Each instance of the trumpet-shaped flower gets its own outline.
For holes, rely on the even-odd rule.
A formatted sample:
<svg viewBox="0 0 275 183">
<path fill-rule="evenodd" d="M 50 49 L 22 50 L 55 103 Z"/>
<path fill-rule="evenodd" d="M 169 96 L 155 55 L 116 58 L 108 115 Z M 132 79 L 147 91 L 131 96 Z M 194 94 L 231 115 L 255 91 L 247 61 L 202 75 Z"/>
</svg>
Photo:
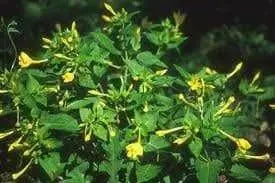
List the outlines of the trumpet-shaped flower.
<svg viewBox="0 0 275 183">
<path fill-rule="evenodd" d="M 68 83 L 73 81 L 74 79 L 74 73 L 68 72 L 63 75 L 62 76 L 64 83 Z"/>
<path fill-rule="evenodd" d="M 240 152 L 244 153 L 249 149 L 252 147 L 250 143 L 246 139 L 242 138 L 237 138 L 232 136 L 225 132 L 221 130 L 219 130 L 220 132 L 221 133 L 227 137 L 234 142 L 235 142 L 235 143 L 237 146 Z"/>
<path fill-rule="evenodd" d="M 23 169 L 16 173 L 12 174 L 13 181 L 14 180 L 15 180 L 19 178 L 20 176 L 24 174 L 31 165 L 33 161 L 33 159 L 31 159 L 28 163 Z"/>
<path fill-rule="evenodd" d="M 18 58 L 19 60 L 19 64 L 21 67 L 22 68 L 26 68 L 30 66 L 31 65 L 35 64 L 39 64 L 47 61 L 49 59 L 39 60 L 34 60 L 28 56 L 25 52 L 21 52 Z"/>
<path fill-rule="evenodd" d="M 237 65 L 231 73 L 227 74 L 226 78 L 227 76 L 227 80 L 228 79 L 232 77 L 234 75 L 239 71 L 241 70 L 243 63 L 241 62 L 238 64 Z"/>
<path fill-rule="evenodd" d="M 175 144 L 180 145 L 186 142 L 191 136 L 191 134 L 187 134 L 179 138 L 178 138 L 172 142 Z"/>
<path fill-rule="evenodd" d="M 156 131 L 156 135 L 160 136 L 164 136 L 170 133 L 172 133 L 183 129 L 185 127 L 182 126 L 180 127 L 178 127 L 166 130 L 160 130 Z"/>
</svg>

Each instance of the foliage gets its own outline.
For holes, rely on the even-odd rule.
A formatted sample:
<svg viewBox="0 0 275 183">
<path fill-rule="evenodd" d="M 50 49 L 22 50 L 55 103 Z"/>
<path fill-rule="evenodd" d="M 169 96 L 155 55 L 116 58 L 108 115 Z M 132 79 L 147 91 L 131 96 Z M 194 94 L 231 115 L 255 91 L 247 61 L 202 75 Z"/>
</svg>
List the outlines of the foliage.
<svg viewBox="0 0 275 183">
<path fill-rule="evenodd" d="M 256 74 L 252 81 L 242 79 L 239 86 L 234 81 L 243 66 L 242 61 L 229 73 L 221 73 L 204 66 L 194 73 L 172 60 L 170 56 L 187 38 L 179 31 L 185 17 L 175 13 L 172 19 L 167 18 L 158 25 L 143 21 L 142 26 L 138 25 L 132 20 L 136 13 L 129 13 L 124 9 L 116 12 L 110 5 L 104 4 L 107 12 L 102 18 L 107 22 L 106 26 L 84 36 L 80 36 L 74 21 L 70 28 L 60 29 L 50 38 L 42 38 L 44 51 L 34 59 L 25 52 L 21 52 L 18 59 L 20 67 L 2 72 L 0 78 L 1 116 L 11 115 L 14 122 L 9 128 L 2 129 L 0 139 L 8 145 L 6 150 L 10 154 L 16 153 L 22 161 L 12 175 L 12 179 L 18 179 L 27 174 L 42 182 L 162 182 L 215 182 L 223 175 L 229 180 L 262 181 L 267 174 L 264 170 L 259 175 L 249 168 L 240 164 L 246 161 L 272 162 L 269 154 L 258 155 L 257 149 L 242 135 L 248 121 L 263 119 L 264 101 L 275 97 L 273 92 L 266 92 L 265 87 L 260 85 L 260 74 Z M 40 169 L 39 174 L 33 174 L 29 169 Z M 261 123 L 255 123 L 254 126 L 259 127 Z M 251 114 L 251 110 L 256 112 Z"/>
</svg>

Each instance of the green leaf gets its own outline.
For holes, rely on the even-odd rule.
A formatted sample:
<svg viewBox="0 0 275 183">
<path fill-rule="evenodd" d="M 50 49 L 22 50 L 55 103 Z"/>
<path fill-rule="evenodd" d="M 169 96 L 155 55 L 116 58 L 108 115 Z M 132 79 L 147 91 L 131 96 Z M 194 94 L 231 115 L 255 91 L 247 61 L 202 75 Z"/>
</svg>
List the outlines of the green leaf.
<svg viewBox="0 0 275 183">
<path fill-rule="evenodd" d="M 141 113 L 137 111 L 135 111 L 135 117 L 136 123 L 140 125 L 141 126 L 142 132 L 148 133 L 153 131 L 155 130 L 157 126 L 156 125 L 159 115 L 159 113 L 157 112 L 151 112 Z"/>
<path fill-rule="evenodd" d="M 75 132 L 79 130 L 78 124 L 76 120 L 72 117 L 66 114 L 61 113 L 59 114 L 49 114 L 43 113 L 41 117 L 41 121 L 44 126 L 45 126 L 49 129 L 61 130 L 69 132 Z"/>
<path fill-rule="evenodd" d="M 97 101 L 97 98 L 93 97 L 90 97 L 86 98 L 82 100 L 78 100 L 71 103 L 66 106 L 66 109 L 67 111 L 81 108 L 86 107 L 88 105 Z"/>
<path fill-rule="evenodd" d="M 89 167 L 89 163 L 88 162 L 84 162 L 82 163 L 76 167 L 66 175 L 69 178 L 61 182 L 64 183 L 87 183 L 88 181 L 86 177 L 85 178 L 85 174 Z"/>
<path fill-rule="evenodd" d="M 188 146 L 190 150 L 194 155 L 197 159 L 198 158 L 200 154 L 203 147 L 203 145 L 201 139 L 197 137 L 194 137 L 190 143 L 189 142 Z"/>
<path fill-rule="evenodd" d="M 91 33 L 94 39 L 98 42 L 100 46 L 106 49 L 112 53 L 112 54 L 119 55 L 121 54 L 120 51 L 115 48 L 113 44 L 113 41 L 108 38 L 107 36 L 102 33 L 98 32 L 95 32 Z"/>
<path fill-rule="evenodd" d="M 34 95 L 33 97 L 37 103 L 39 103 L 46 107 L 47 105 L 47 100 L 48 100 L 46 95 L 44 94 L 36 94 L 38 95 Z"/>
<path fill-rule="evenodd" d="M 28 73 L 28 78 L 26 82 L 26 88 L 29 94 L 30 93 L 35 93 L 39 91 L 40 91 L 40 85 L 38 81 L 32 76 L 29 74 Z"/>
<path fill-rule="evenodd" d="M 80 117 L 82 122 L 88 122 L 90 117 L 91 114 L 92 116 L 92 110 L 87 108 L 81 108 L 79 109 Z"/>
<path fill-rule="evenodd" d="M 218 175 L 223 166 L 223 164 L 221 161 L 217 160 L 210 161 L 206 162 L 205 161 L 197 160 L 195 164 L 195 168 L 197 173 L 196 174 L 197 177 L 200 183 L 216 183 L 217 181 Z"/>
<path fill-rule="evenodd" d="M 181 76 L 186 79 L 189 79 L 191 76 L 187 71 L 180 66 L 176 65 L 174 65 L 174 66 Z"/>
<path fill-rule="evenodd" d="M 141 75 L 145 72 L 149 72 L 152 71 L 147 68 L 141 65 L 135 60 L 125 60 L 125 62 L 127 65 L 132 75 L 135 76 Z"/>
<path fill-rule="evenodd" d="M 107 141 L 108 133 L 108 132 L 107 128 L 99 124 L 95 124 L 94 126 L 93 124 L 93 134 L 97 137 L 105 141 Z"/>
<path fill-rule="evenodd" d="M 266 176 L 262 182 L 263 183 L 274 183 L 275 178 L 275 174 L 270 174 Z"/>
<path fill-rule="evenodd" d="M 244 166 L 239 164 L 234 164 L 236 165 L 233 165 L 230 171 L 231 171 L 231 176 L 237 179 L 245 181 L 256 182 L 260 182 L 261 180 L 261 178 L 260 178 L 255 170 L 248 169 L 248 168 Z"/>
<path fill-rule="evenodd" d="M 114 137 L 111 137 L 110 139 L 110 143 L 106 145 L 104 145 L 104 149 L 107 154 L 107 159 L 100 164 L 99 167 L 99 171 L 101 171 L 106 172 L 109 176 L 109 183 L 119 183 L 119 172 L 120 170 L 123 166 L 122 161 L 119 157 L 122 150 L 118 136 L 118 135 Z"/>
<path fill-rule="evenodd" d="M 169 142 L 166 141 L 165 138 L 160 137 L 156 135 L 152 135 L 151 137 L 150 135 L 150 139 L 149 142 L 145 145 L 144 150 L 146 152 L 158 151 L 158 150 L 169 147 L 170 146 Z"/>
<path fill-rule="evenodd" d="M 158 57 L 157 57 L 150 52 L 148 51 L 144 51 L 146 52 L 143 52 L 137 55 L 137 60 L 141 62 L 142 64 L 146 66 L 150 66 L 155 65 L 163 67 L 167 67 L 163 62 L 158 59 Z"/>
<path fill-rule="evenodd" d="M 65 165 L 65 163 L 61 163 L 60 160 L 60 156 L 59 154 L 54 152 L 55 153 L 51 153 L 48 155 L 44 156 L 38 160 L 38 161 L 40 165 L 45 171 L 51 180 L 52 181 L 54 181 L 57 177 L 58 176 L 63 172 Z"/>
<path fill-rule="evenodd" d="M 51 149 L 52 150 L 60 148 L 62 145 L 63 147 L 63 145 L 62 141 L 57 140 L 59 139 L 52 138 L 49 138 L 42 140 L 42 143 L 47 149 Z"/>
<path fill-rule="evenodd" d="M 96 86 L 91 76 L 92 75 L 86 74 L 79 74 L 78 77 L 78 81 L 80 86 L 88 88 L 95 88 Z"/>
<path fill-rule="evenodd" d="M 136 173 L 137 181 L 139 183 L 146 182 L 156 177 L 157 177 L 157 176 L 161 171 L 161 167 L 156 165 L 148 164 L 146 165 L 137 165 L 136 169 Z"/>
</svg>

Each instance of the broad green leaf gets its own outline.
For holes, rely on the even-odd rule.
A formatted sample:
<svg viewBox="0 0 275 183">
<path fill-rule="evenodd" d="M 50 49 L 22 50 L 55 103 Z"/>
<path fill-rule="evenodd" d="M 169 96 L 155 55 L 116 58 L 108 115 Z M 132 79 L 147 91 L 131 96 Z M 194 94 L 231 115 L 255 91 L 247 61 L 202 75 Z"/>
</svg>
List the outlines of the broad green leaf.
<svg viewBox="0 0 275 183">
<path fill-rule="evenodd" d="M 48 138 L 44 140 L 42 140 L 42 144 L 46 147 L 45 148 L 52 150 L 54 150 L 60 148 L 62 145 L 63 147 L 63 145 L 62 141 L 57 140 L 59 139 L 52 138 Z"/>
<path fill-rule="evenodd" d="M 37 103 L 39 103 L 46 107 L 47 105 L 47 100 L 48 100 L 46 95 L 41 93 L 41 94 L 34 95 L 33 97 Z"/>
<path fill-rule="evenodd" d="M 118 136 L 117 134 L 115 137 L 111 137 L 110 139 L 110 143 L 106 145 L 104 145 L 104 149 L 107 154 L 107 159 L 100 164 L 99 167 L 99 171 L 101 171 L 106 172 L 109 176 L 109 183 L 119 183 L 119 174 L 118 174 L 120 170 L 123 166 L 122 161 L 120 158 L 120 154 L 122 150 Z"/>
<path fill-rule="evenodd" d="M 149 142 L 145 145 L 144 150 L 146 152 L 158 151 L 158 150 L 169 147 L 170 146 L 169 142 L 166 141 L 165 138 L 160 137 L 156 135 L 151 135 L 150 138 Z"/>
<path fill-rule="evenodd" d="M 205 161 L 197 160 L 195 164 L 196 174 L 197 177 L 200 183 L 216 183 L 219 173 L 223 166 L 223 164 L 221 161 L 217 160 L 210 161 L 206 162 Z"/>
<path fill-rule="evenodd" d="M 141 62 L 142 64 L 146 66 L 150 66 L 155 65 L 163 67 L 167 67 L 163 62 L 158 59 L 158 57 L 157 57 L 150 52 L 148 51 L 144 51 L 146 52 L 143 52 L 137 55 L 137 60 Z"/>
<path fill-rule="evenodd" d="M 86 98 L 82 100 L 78 100 L 71 103 L 67 105 L 65 109 L 68 111 L 71 110 L 82 108 L 87 106 L 88 105 L 97 101 L 97 98 L 93 97 L 89 97 L 87 98 Z"/>
<path fill-rule="evenodd" d="M 157 126 L 156 125 L 159 115 L 158 112 L 151 112 L 141 113 L 137 111 L 135 111 L 135 119 L 136 123 L 140 125 L 141 126 L 142 132 L 148 133 L 153 131 L 155 130 Z"/>
<path fill-rule="evenodd" d="M 121 54 L 120 51 L 115 48 L 113 44 L 113 41 L 109 39 L 106 35 L 100 32 L 95 32 L 91 33 L 93 37 L 99 44 L 101 46 L 111 52 L 112 54 L 119 55 Z"/>
<path fill-rule="evenodd" d="M 39 77 L 42 78 L 46 78 L 48 75 L 45 73 L 37 69 L 29 69 L 28 68 L 27 73 L 33 76 Z"/>
<path fill-rule="evenodd" d="M 107 128 L 99 124 L 95 124 L 94 126 L 93 124 L 93 133 L 94 135 L 102 140 L 107 141 L 108 133 L 108 132 Z"/>
<path fill-rule="evenodd" d="M 80 117 L 82 122 L 88 122 L 90 117 L 88 117 L 92 114 L 92 110 L 87 108 L 81 108 L 79 109 Z"/>
<path fill-rule="evenodd" d="M 136 172 L 137 182 L 140 183 L 149 181 L 154 178 L 158 176 L 158 175 L 161 171 L 161 167 L 156 165 L 148 164 L 146 165 L 137 165 L 136 170 Z"/>
<path fill-rule="evenodd" d="M 263 183 L 274 183 L 275 181 L 275 174 L 270 174 L 266 176 L 262 182 Z"/>
<path fill-rule="evenodd" d="M 79 130 L 78 124 L 76 120 L 72 117 L 69 115 L 61 113 L 59 114 L 48 114 L 44 113 L 41 118 L 41 123 L 49 129 L 60 130 L 66 131 L 69 132 L 75 132 Z"/>
<path fill-rule="evenodd" d="M 52 181 L 54 181 L 57 177 L 58 176 L 63 173 L 64 167 L 65 167 L 65 163 L 61 163 L 60 159 L 60 155 L 57 153 L 51 153 L 48 155 L 46 155 L 40 158 L 39 159 L 38 161 L 40 165 L 45 171 L 51 180 Z"/>
<path fill-rule="evenodd" d="M 28 78 L 26 82 L 26 88 L 29 94 L 30 93 L 35 93 L 39 91 L 40 91 L 40 85 L 38 81 L 32 76 L 29 74 L 28 73 Z"/>
<path fill-rule="evenodd" d="M 85 174 L 89 167 L 89 163 L 87 162 L 83 162 L 72 170 L 66 175 L 68 178 L 61 182 L 64 183 L 87 183 L 88 181 L 86 177 L 85 178 Z"/>
<path fill-rule="evenodd" d="M 194 137 L 190 143 L 189 142 L 188 146 L 190 150 L 194 155 L 197 159 L 198 158 L 200 154 L 203 147 L 203 145 L 201 139 L 197 137 Z"/>
<path fill-rule="evenodd" d="M 256 182 L 260 182 L 261 180 L 261 179 L 257 173 L 257 171 L 249 169 L 248 168 L 244 166 L 239 164 L 234 164 L 236 165 L 233 165 L 230 171 L 231 171 L 231 176 L 237 179 L 244 181 Z"/>
<path fill-rule="evenodd" d="M 129 68 L 130 71 L 133 76 L 137 76 L 142 74 L 146 72 L 152 72 L 149 69 L 141 65 L 135 60 L 125 60 L 125 62 Z"/>
<path fill-rule="evenodd" d="M 181 76 L 186 79 L 189 79 L 191 76 L 187 71 L 180 66 L 176 65 L 174 65 L 174 66 Z"/>
<path fill-rule="evenodd" d="M 80 86 L 88 88 L 95 88 L 96 86 L 91 76 L 92 75 L 86 74 L 79 74 L 78 77 L 78 81 Z"/>
</svg>

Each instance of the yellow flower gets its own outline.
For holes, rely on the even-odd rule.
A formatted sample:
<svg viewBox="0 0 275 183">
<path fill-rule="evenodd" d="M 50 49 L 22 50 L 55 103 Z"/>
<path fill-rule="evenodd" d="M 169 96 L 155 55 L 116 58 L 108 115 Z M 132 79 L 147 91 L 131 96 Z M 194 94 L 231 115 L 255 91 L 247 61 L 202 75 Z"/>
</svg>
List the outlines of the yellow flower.
<svg viewBox="0 0 275 183">
<path fill-rule="evenodd" d="M 237 65 L 231 73 L 227 74 L 226 78 L 227 76 L 227 80 L 228 79 L 232 77 L 234 75 L 239 71 L 241 70 L 243 63 L 241 62 L 238 64 Z"/>
<path fill-rule="evenodd" d="M 39 64 L 47 61 L 47 59 L 41 60 L 34 60 L 28 56 L 25 52 L 21 52 L 18 58 L 19 60 L 19 64 L 21 67 L 22 68 L 26 68 L 33 64 Z"/>
<path fill-rule="evenodd" d="M 193 91 L 195 91 L 199 92 L 201 88 L 202 90 L 203 86 L 203 85 L 200 79 L 201 78 L 193 77 L 192 76 L 191 80 L 190 80 L 186 83 L 191 87 L 189 88 Z"/>
<path fill-rule="evenodd" d="M 33 159 L 31 159 L 28 163 L 23 169 L 16 173 L 12 174 L 12 179 L 15 180 L 19 178 L 20 176 L 24 174 L 31 165 L 33 161 Z"/>
<path fill-rule="evenodd" d="M 178 127 L 166 130 L 160 130 L 156 131 L 156 135 L 161 136 L 165 136 L 167 134 L 175 132 L 183 129 L 185 127 L 182 126 L 180 127 Z"/>
<path fill-rule="evenodd" d="M 252 147 L 251 146 L 251 145 L 246 139 L 242 138 L 237 138 L 235 141 L 236 145 L 237 143 L 238 148 L 241 152 L 245 152 Z"/>
<path fill-rule="evenodd" d="M 219 132 L 226 136 L 227 137 L 231 140 L 236 143 L 237 146 L 240 151 L 240 152 L 244 153 L 249 149 L 252 147 L 250 143 L 246 139 L 242 138 L 236 138 L 232 136 L 220 129 L 219 128 Z"/>
<path fill-rule="evenodd" d="M 43 37 L 42 40 L 44 42 L 47 44 L 51 44 L 52 42 L 50 39 L 46 38 Z"/>
<path fill-rule="evenodd" d="M 12 130 L 7 132 L 1 133 L 0 134 L 0 140 L 3 139 L 8 136 L 14 133 L 14 130 Z"/>
<path fill-rule="evenodd" d="M 161 76 L 165 74 L 168 70 L 166 69 L 162 70 L 155 71 L 157 72 L 155 74 L 159 76 Z"/>
<path fill-rule="evenodd" d="M 248 160 L 261 160 L 266 161 L 270 160 L 270 155 L 267 153 L 263 155 L 250 155 L 244 154 L 240 155 L 240 157 L 245 159 Z"/>
<path fill-rule="evenodd" d="M 270 173 L 275 174 L 275 167 L 270 167 L 269 170 Z"/>
<path fill-rule="evenodd" d="M 183 136 L 179 138 L 178 138 L 172 142 L 175 144 L 180 145 L 186 142 L 189 138 L 190 136 L 191 138 L 191 134 L 187 134 Z"/>
<path fill-rule="evenodd" d="M 110 5 L 106 3 L 104 3 L 105 8 L 113 15 L 116 15 L 116 13 Z"/>
<path fill-rule="evenodd" d="M 102 14 L 102 19 L 106 22 L 111 22 L 112 20 L 109 16 L 103 15 Z"/>
<path fill-rule="evenodd" d="M 271 109 L 275 109 L 275 104 L 269 104 L 269 106 Z"/>
<path fill-rule="evenodd" d="M 62 76 L 64 83 L 68 83 L 73 81 L 74 79 L 74 73 L 68 72 L 63 75 Z"/>
<path fill-rule="evenodd" d="M 143 147 L 139 141 L 138 142 L 132 143 L 126 146 L 127 156 L 129 158 L 134 159 L 132 160 L 137 160 L 138 156 L 143 156 Z"/>
<path fill-rule="evenodd" d="M 231 104 L 235 102 L 235 97 L 234 96 L 230 96 L 225 104 L 223 104 L 221 108 L 215 113 L 215 117 L 216 116 L 220 115 L 229 111 L 228 109 Z"/>
</svg>

